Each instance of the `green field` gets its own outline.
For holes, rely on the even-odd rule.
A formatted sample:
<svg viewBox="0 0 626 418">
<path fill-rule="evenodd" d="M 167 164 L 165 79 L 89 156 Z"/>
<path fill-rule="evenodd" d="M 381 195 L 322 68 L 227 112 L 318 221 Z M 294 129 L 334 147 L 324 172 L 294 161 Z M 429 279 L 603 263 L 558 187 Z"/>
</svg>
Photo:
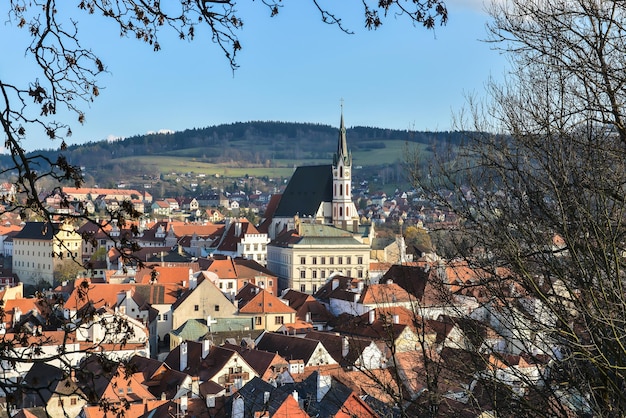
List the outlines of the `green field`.
<svg viewBox="0 0 626 418">
<path fill-rule="evenodd" d="M 231 178 L 242 177 L 246 175 L 254 177 L 285 178 L 290 177 L 296 167 L 304 165 L 331 164 L 331 159 L 312 158 L 296 160 L 272 160 L 270 167 L 245 162 L 213 163 L 206 162 L 207 158 L 202 156 L 211 152 L 205 149 L 192 148 L 188 149 L 172 151 L 164 155 L 125 157 L 114 160 L 122 164 L 139 164 L 154 172 L 166 174 L 177 173 L 190 173 Z M 353 152 L 353 166 L 369 167 L 404 163 L 407 153 L 407 148 L 412 149 L 419 147 L 420 151 L 425 151 L 425 145 L 414 143 L 407 144 L 404 140 L 385 141 L 385 148 Z M 426 156 L 430 153 L 426 152 Z"/>
</svg>

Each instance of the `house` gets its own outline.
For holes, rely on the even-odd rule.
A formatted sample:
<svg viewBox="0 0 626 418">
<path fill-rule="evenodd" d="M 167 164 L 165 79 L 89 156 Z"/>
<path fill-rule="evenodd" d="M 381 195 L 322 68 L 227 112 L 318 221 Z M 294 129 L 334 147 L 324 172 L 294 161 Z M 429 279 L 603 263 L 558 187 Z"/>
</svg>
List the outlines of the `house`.
<svg viewBox="0 0 626 418">
<path fill-rule="evenodd" d="M 139 404 L 145 407 L 144 402 L 156 399 L 142 383 L 143 379 L 142 372 L 133 372 L 118 362 L 109 360 L 96 355 L 91 355 L 82 362 L 76 371 L 77 386 L 81 389 L 90 405 L 100 405 L 103 401 L 120 410 L 127 405 Z"/>
<path fill-rule="evenodd" d="M 367 285 L 361 280 L 342 280 L 340 276 L 334 276 L 327 285 L 332 287 L 325 300 L 334 316 L 337 316 L 345 313 L 353 315 L 360 315 L 378 308 L 401 306 L 412 310 L 415 305 L 415 299 L 407 292 L 399 286 L 392 283 Z"/>
<path fill-rule="evenodd" d="M 148 328 L 138 320 L 127 315 L 117 310 L 113 310 L 107 307 L 95 309 L 89 304 L 81 309 L 89 314 L 78 313 L 77 317 L 81 318 L 77 325 L 75 336 L 77 342 L 82 344 L 87 351 L 100 350 L 105 351 L 108 357 L 115 360 L 126 359 L 136 354 L 149 357 L 151 353 Z"/>
<path fill-rule="evenodd" d="M 254 368 L 258 376 L 263 380 L 267 382 L 281 384 L 293 382 L 293 380 L 285 378 L 285 373 L 288 369 L 288 362 L 281 356 L 276 353 L 273 353 L 233 344 L 225 343 L 222 347 L 238 352 L 246 361 L 250 366 Z"/>
<path fill-rule="evenodd" d="M 167 201 L 163 200 L 155 200 L 151 205 L 151 213 L 156 216 L 159 216 L 166 217 L 170 215 L 172 211 L 170 204 Z"/>
<path fill-rule="evenodd" d="M 211 245 L 213 254 L 218 254 L 233 257 L 241 257 L 256 261 L 261 264 L 265 265 L 267 258 L 267 245 L 270 241 L 266 233 L 260 233 L 246 218 L 229 218 L 226 223 L 223 235 Z"/>
<path fill-rule="evenodd" d="M 191 276 L 191 280 L 188 289 L 184 292 L 172 306 L 172 328 L 177 329 L 189 319 L 199 319 L 206 320 L 208 325 L 217 320 L 234 317 L 237 309 L 233 304 L 220 290 L 211 280 L 207 280 L 204 275 Z"/>
<path fill-rule="evenodd" d="M 200 265 L 208 274 L 207 276 L 226 294 L 234 299 L 237 292 L 243 288 L 246 284 L 251 283 L 276 295 L 278 287 L 278 280 L 275 274 L 260 264 L 255 261 L 242 258 L 234 258 L 227 256 L 219 256 L 217 255 L 210 258 L 199 260 Z"/>
<path fill-rule="evenodd" d="M 330 376 L 315 371 L 302 381 L 277 387 L 259 379 L 254 379 L 237 392 L 227 403 L 225 408 L 231 417 L 250 416 L 260 417 L 267 416 L 276 417 L 280 416 L 307 417 L 325 417 L 348 418 L 352 417 L 367 418 L 379 417 L 352 389 Z"/>
<path fill-rule="evenodd" d="M 22 229 L 13 238 L 13 254 L 12 265 L 13 271 L 25 285 L 35 285 L 40 282 L 53 283 L 55 269 L 64 262 L 81 261 L 82 252 L 82 238 L 71 225 L 64 223 L 63 224 L 46 222 L 27 222 Z"/>
<path fill-rule="evenodd" d="M 224 347 L 211 344 L 208 339 L 201 342 L 185 341 L 171 351 L 164 362 L 172 369 L 178 370 L 198 379 L 200 385 L 210 381 L 229 391 L 237 391 L 250 380 L 258 376 L 256 372 L 244 359 L 238 352 Z"/>
<path fill-rule="evenodd" d="M 394 346 L 397 352 L 412 351 L 417 348 L 424 337 L 411 326 L 417 318 L 414 312 L 402 307 L 388 307 L 386 308 L 377 308 L 359 316 L 346 318 L 335 326 L 332 330 L 343 335 L 349 335 L 374 339 L 378 341 L 384 341 L 386 344 Z"/>
<path fill-rule="evenodd" d="M 338 364 L 321 342 L 317 340 L 293 336 L 270 332 L 264 332 L 259 336 L 255 342 L 256 349 L 276 353 L 286 359 L 293 359 L 302 360 L 304 368 L 308 367 L 333 364 Z"/>
<path fill-rule="evenodd" d="M 365 338 L 354 336 L 348 336 L 335 333 L 315 331 L 311 331 L 306 334 L 306 338 L 320 341 L 341 367 L 371 370 L 378 369 L 386 367 L 388 358 L 390 351 L 384 342 L 374 340 L 370 338 Z"/>
<path fill-rule="evenodd" d="M 211 222 L 216 223 L 223 221 L 225 217 L 218 209 L 214 209 L 210 208 L 205 210 L 205 216 L 207 220 Z M 224 207 L 226 205 L 220 205 L 220 206 Z"/>
<path fill-rule="evenodd" d="M 327 330 L 329 322 L 335 317 L 328 311 L 325 305 L 320 302 L 311 295 L 291 289 L 287 289 L 283 293 L 280 298 L 296 311 L 296 319 L 312 325 L 313 329 L 318 330 Z"/>
<path fill-rule="evenodd" d="M 35 363 L 24 377 L 20 384 L 19 392 L 21 393 L 21 398 L 18 404 L 20 408 L 43 407 L 49 416 L 67 416 L 74 417 L 78 416 L 82 408 L 86 404 L 85 395 L 78 386 L 71 374 L 66 373 L 60 368 L 44 363 Z"/>
<path fill-rule="evenodd" d="M 202 195 L 195 197 L 201 207 L 223 208 L 227 208 L 229 203 L 228 199 L 221 193 L 209 193 L 211 194 Z"/>
<path fill-rule="evenodd" d="M 296 311 L 288 306 L 275 296 L 263 289 L 250 283 L 249 283 L 237 293 L 236 298 L 239 316 L 250 317 L 253 321 L 254 329 L 259 330 L 275 331 L 284 324 L 294 322 L 296 317 Z"/>
</svg>

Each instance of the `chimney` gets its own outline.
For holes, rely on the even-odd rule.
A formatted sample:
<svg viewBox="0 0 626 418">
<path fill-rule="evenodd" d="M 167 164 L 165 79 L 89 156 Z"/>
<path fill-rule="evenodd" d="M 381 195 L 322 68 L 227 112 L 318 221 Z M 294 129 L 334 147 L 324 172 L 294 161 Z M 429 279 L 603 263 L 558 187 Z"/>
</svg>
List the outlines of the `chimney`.
<svg viewBox="0 0 626 418">
<path fill-rule="evenodd" d="M 189 281 L 189 288 L 190 290 L 194 290 L 197 286 L 197 280 L 198 282 L 197 276 L 194 275 L 192 269 L 189 269 L 189 273 L 188 277 Z"/>
<path fill-rule="evenodd" d="M 13 325 L 17 324 L 20 321 L 21 317 L 21 310 L 19 307 L 15 307 L 14 309 L 13 320 Z"/>
<path fill-rule="evenodd" d="M 375 320 L 376 315 L 375 314 L 375 310 L 373 309 L 368 312 L 369 316 L 368 318 L 369 320 L 369 324 L 373 324 Z"/>
<path fill-rule="evenodd" d="M 211 341 L 207 339 L 206 339 L 202 341 L 202 359 L 206 358 L 209 353 L 211 345 Z"/>
<path fill-rule="evenodd" d="M 344 336 L 343 338 L 342 336 L 342 357 L 345 358 L 348 356 L 349 352 L 349 342 L 348 337 Z"/>
<path fill-rule="evenodd" d="M 270 393 L 269 391 L 265 391 L 264 394 L 263 403 L 266 404 L 269 402 L 270 397 Z"/>
<path fill-rule="evenodd" d="M 397 314 L 395 314 L 392 316 L 393 320 L 393 324 L 399 324 L 399 315 Z"/>
<path fill-rule="evenodd" d="M 299 399 L 299 395 L 297 391 L 295 389 L 292 393 L 292 397 L 296 400 L 297 403 Z"/>
<path fill-rule="evenodd" d="M 185 370 L 187 368 L 188 358 L 188 354 L 187 349 L 188 351 L 187 342 L 185 341 L 180 344 L 180 357 L 179 361 L 180 365 L 179 368 L 181 372 Z"/>
</svg>

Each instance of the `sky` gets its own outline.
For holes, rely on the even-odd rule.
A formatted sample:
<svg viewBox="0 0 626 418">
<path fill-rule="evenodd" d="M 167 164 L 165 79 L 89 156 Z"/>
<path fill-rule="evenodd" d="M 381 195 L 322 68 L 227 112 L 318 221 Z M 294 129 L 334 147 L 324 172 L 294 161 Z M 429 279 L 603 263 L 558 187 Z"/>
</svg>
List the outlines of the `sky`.
<svg viewBox="0 0 626 418">
<path fill-rule="evenodd" d="M 366 126 L 424 131 L 454 130 L 453 117 L 466 103 L 468 95 L 482 94 L 488 77 L 499 77 L 505 72 L 506 60 L 485 41 L 488 16 L 481 0 L 447 0 L 450 21 L 432 31 L 412 26 L 406 18 L 389 17 L 377 31 L 364 29 L 360 1 L 327 2 L 354 34 L 350 35 L 322 22 L 312 2 L 303 0 L 283 1 L 284 6 L 273 19 L 260 1 L 240 0 L 238 9 L 245 25 L 239 33 L 243 48 L 238 54 L 239 69 L 233 72 L 220 49 L 208 39 L 199 36 L 192 42 L 178 40 L 172 33 L 160 35 L 161 51 L 155 52 L 147 45 L 132 39 L 120 38 L 114 24 L 100 17 L 78 21 L 83 43 L 101 57 L 108 71 L 100 80 L 105 87 L 94 102 L 85 107 L 86 120 L 84 125 L 72 124 L 73 134 L 70 143 L 115 139 L 157 131 L 177 131 L 235 122 L 262 121 L 306 122 L 338 126 L 342 101 L 346 126 Z M 22 59 L 25 46 L 15 28 L 5 23 L 0 29 L 2 39 L 13 39 L 10 47 L 22 57 L 5 62 L 0 71 L 3 80 L 28 75 L 29 64 Z M 27 150 L 58 147 L 59 143 L 40 137 L 29 137 L 24 144 Z M 63 3 L 59 7 L 76 7 Z"/>
</svg>

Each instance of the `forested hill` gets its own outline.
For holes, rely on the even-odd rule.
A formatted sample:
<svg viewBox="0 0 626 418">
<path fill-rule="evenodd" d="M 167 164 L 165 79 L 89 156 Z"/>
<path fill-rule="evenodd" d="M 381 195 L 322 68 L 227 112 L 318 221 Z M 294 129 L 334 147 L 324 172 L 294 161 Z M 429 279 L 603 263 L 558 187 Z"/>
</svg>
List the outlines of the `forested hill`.
<svg viewBox="0 0 626 418">
<path fill-rule="evenodd" d="M 63 153 L 72 164 L 96 169 L 105 169 L 117 159 L 133 157 L 152 156 L 191 157 L 209 163 L 221 163 L 231 161 L 254 164 L 262 164 L 268 161 L 320 159 L 328 159 L 337 148 L 338 128 L 326 125 L 303 123 L 273 122 L 243 122 L 188 130 L 167 134 L 154 134 L 140 135 L 113 142 L 101 141 L 69 146 Z M 347 129 L 348 145 L 352 152 L 382 149 L 391 141 L 413 142 L 437 146 L 459 142 L 462 136 L 461 132 L 418 132 L 367 127 L 355 127 Z M 37 151 L 55 159 L 59 150 Z"/>
</svg>

